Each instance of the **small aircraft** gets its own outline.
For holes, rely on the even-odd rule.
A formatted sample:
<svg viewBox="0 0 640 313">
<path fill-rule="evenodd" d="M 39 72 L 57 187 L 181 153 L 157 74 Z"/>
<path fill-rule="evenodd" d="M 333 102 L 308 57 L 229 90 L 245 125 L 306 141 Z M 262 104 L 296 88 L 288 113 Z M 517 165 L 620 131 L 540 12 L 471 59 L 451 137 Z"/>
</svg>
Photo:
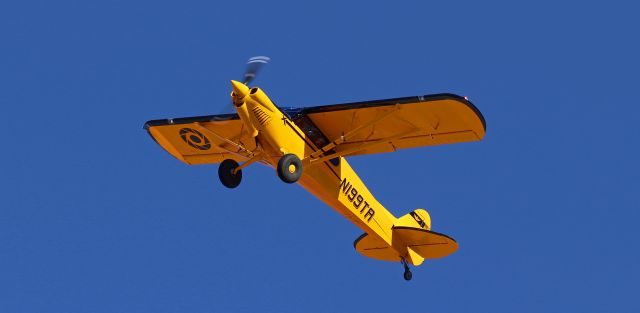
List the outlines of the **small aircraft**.
<svg viewBox="0 0 640 313">
<path fill-rule="evenodd" d="M 444 257 L 457 251 L 458 243 L 449 236 L 433 231 L 430 216 L 424 209 L 416 209 L 398 219 L 376 200 L 345 159 L 351 156 L 391 152 L 402 149 L 482 140 L 487 127 L 481 113 L 467 98 L 448 93 L 381 100 L 290 109 L 278 108 L 261 88 L 248 86 L 261 66 L 268 61 L 267 57 L 250 58 L 244 82 L 231 80 L 232 90 L 231 97 L 236 113 L 193 117 L 153 120 L 146 122 L 144 127 L 158 144 L 178 160 L 191 165 L 219 163 L 218 175 L 223 185 L 229 188 L 236 188 L 241 182 L 243 169 L 252 164 L 259 163 L 275 168 L 277 174 L 284 183 L 297 183 L 341 214 L 365 232 L 353 242 L 355 249 L 364 256 L 385 261 L 402 262 L 405 280 L 411 280 L 412 274 L 408 265 L 419 266 L 424 260 Z M 406 167 L 397 163 L 398 168 Z"/>
</svg>

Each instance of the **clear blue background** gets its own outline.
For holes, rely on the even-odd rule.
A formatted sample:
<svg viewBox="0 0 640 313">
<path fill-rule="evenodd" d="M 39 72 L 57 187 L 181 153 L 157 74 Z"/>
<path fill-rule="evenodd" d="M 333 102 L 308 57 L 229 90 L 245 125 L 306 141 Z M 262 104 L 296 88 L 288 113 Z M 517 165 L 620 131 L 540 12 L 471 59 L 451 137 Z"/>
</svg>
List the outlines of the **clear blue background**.
<svg viewBox="0 0 640 313">
<path fill-rule="evenodd" d="M 0 11 L 0 312 L 601 312 L 639 312 L 640 252 L 638 242 L 640 155 L 638 7 L 612 1 L 590 2 L 439 1 L 293 2 L 286 3 L 215 1 L 127 1 L 4 1 Z M 422 206 L 431 212 L 434 230 L 450 234 L 461 243 L 458 253 L 414 269 L 414 281 L 404 282 L 401 265 L 370 260 L 357 254 L 351 244 L 361 231 L 300 187 L 281 183 L 272 169 L 256 166 L 246 169 L 241 187 L 229 191 L 218 182 L 216 165 L 188 167 L 169 156 L 141 129 L 145 120 L 219 113 L 229 101 L 230 79 L 240 78 L 248 56 L 269 55 L 273 59 L 256 81 L 280 106 L 307 106 L 446 92 L 469 96 L 487 118 L 487 135 L 483 142 L 400 151 L 396 153 L 350 158 L 350 162 L 379 200 L 398 216 Z"/>
</svg>

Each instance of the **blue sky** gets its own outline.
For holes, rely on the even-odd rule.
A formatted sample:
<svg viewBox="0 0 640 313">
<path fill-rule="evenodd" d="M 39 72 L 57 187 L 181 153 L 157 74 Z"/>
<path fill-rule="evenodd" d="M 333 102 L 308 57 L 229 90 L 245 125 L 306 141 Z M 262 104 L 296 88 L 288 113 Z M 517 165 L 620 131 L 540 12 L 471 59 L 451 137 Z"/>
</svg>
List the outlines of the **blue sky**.
<svg viewBox="0 0 640 313">
<path fill-rule="evenodd" d="M 638 312 L 637 285 L 640 278 L 637 222 L 639 218 L 638 75 L 638 7 L 627 3 L 475 1 L 405 2 L 266 2 L 64 1 L 22 1 L 0 4 L 0 142 L 0 298 L 0 312 L 364 312 L 405 311 L 452 312 Z M 170 157 L 141 128 L 148 119 L 215 114 L 229 102 L 230 80 L 240 78 L 248 56 L 268 55 L 273 59 L 256 81 L 279 105 L 297 107 L 447 92 L 469 96 L 487 119 L 487 135 L 482 142 L 411 150 L 349 159 L 379 201 L 398 216 L 422 206 L 431 212 L 434 230 L 449 234 L 461 244 L 456 254 L 414 269 L 414 281 L 404 282 L 400 265 L 363 258 L 351 246 L 361 231 L 298 186 L 281 184 L 273 169 L 257 166 L 246 169 L 241 187 L 229 191 L 218 182 L 216 165 L 189 167 Z"/>
</svg>

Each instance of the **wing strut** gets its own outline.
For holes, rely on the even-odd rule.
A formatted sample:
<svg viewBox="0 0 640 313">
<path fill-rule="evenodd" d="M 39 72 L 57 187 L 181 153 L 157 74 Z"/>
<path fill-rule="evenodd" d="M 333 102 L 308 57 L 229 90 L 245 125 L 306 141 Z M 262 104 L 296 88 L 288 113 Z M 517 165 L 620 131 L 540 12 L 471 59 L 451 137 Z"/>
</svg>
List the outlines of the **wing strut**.
<svg viewBox="0 0 640 313">
<path fill-rule="evenodd" d="M 242 145 L 232 141 L 203 126 L 201 123 L 196 122 L 195 124 L 199 126 L 202 130 L 211 135 L 239 149 L 237 150 L 239 151 L 233 151 L 223 147 L 219 145 L 217 147 L 223 150 L 225 150 L 232 154 L 242 157 L 246 158 L 248 156 L 250 158 L 254 157 L 254 153 L 251 151 L 247 149 Z M 244 152 L 248 155 L 242 155 L 238 153 L 240 151 Z"/>
<path fill-rule="evenodd" d="M 244 162 L 244 163 L 233 169 L 233 173 L 234 175 L 241 170 L 246 167 L 258 161 L 264 160 L 263 159 L 263 153 L 259 151 L 259 152 L 254 155 L 248 160 Z"/>
<path fill-rule="evenodd" d="M 314 159 L 309 160 L 309 156 L 302 161 L 307 161 L 311 164 L 315 164 L 315 163 L 324 161 L 338 157 L 344 156 L 352 153 L 370 148 L 377 145 L 389 143 L 389 142 L 420 131 L 419 127 L 414 129 L 401 133 L 395 136 L 374 141 L 358 146 L 354 147 L 350 149 L 343 150 L 320 158 Z"/>
</svg>

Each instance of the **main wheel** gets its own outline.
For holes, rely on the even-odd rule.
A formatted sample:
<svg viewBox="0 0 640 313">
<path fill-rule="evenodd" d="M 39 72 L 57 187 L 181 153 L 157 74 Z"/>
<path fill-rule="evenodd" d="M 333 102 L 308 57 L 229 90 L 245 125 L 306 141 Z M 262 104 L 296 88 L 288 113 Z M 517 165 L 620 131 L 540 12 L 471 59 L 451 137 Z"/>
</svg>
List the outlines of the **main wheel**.
<svg viewBox="0 0 640 313">
<path fill-rule="evenodd" d="M 412 272 L 410 270 L 406 269 L 404 273 L 404 278 L 406 281 L 410 281 L 412 278 Z"/>
<path fill-rule="evenodd" d="M 218 171 L 219 176 L 220 180 L 225 187 L 229 188 L 233 188 L 237 187 L 240 183 L 242 178 L 242 171 L 240 170 L 233 174 L 234 169 L 240 165 L 234 160 L 230 159 L 226 159 L 220 163 Z"/>
<path fill-rule="evenodd" d="M 283 182 L 288 183 L 294 183 L 298 181 L 302 174 L 303 169 L 301 160 L 294 154 L 286 154 L 278 161 L 277 171 L 278 175 Z"/>
</svg>

